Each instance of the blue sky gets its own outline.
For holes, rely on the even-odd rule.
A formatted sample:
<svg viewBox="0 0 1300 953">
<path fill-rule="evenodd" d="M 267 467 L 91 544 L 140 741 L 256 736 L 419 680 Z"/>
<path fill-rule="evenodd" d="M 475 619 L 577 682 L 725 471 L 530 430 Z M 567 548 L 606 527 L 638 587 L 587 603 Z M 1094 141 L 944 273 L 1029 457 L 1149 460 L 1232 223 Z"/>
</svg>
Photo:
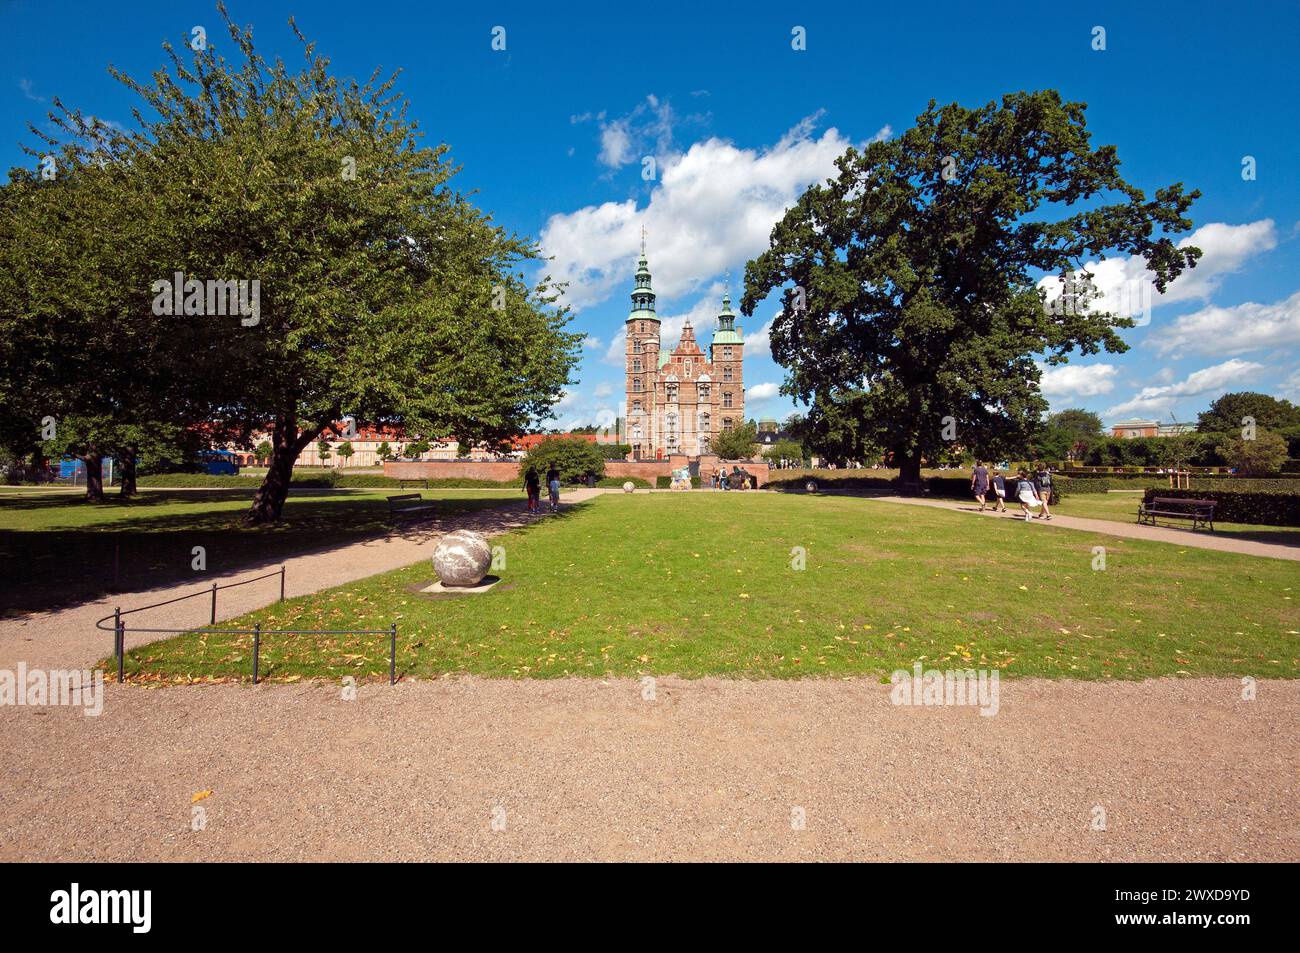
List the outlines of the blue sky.
<svg viewBox="0 0 1300 953">
<path fill-rule="evenodd" d="M 253 25 L 260 50 L 296 61 L 299 53 L 286 21 L 290 13 L 343 75 L 368 76 L 375 67 L 404 69 L 401 85 L 429 139 L 447 142 L 463 170 L 457 182 L 510 229 L 538 237 L 555 260 L 548 270 L 570 280 L 576 328 L 588 336 L 579 380 L 557 410 L 560 425 L 602 422 L 618 412 L 622 386 L 620 338 L 642 225 L 669 343 L 688 316 L 707 339 L 724 285 L 737 292 L 745 261 L 765 248 L 769 227 L 805 185 L 825 177 L 844 146 L 903 131 L 931 98 L 977 106 L 1010 91 L 1051 87 L 1086 104 L 1094 142 L 1116 144 L 1128 179 L 1148 191 L 1178 180 L 1204 193 L 1191 212 L 1205 259 L 1148 310 L 1149 324 L 1126 332 L 1130 352 L 1085 358 L 1047 373 L 1043 389 L 1054 407 L 1087 406 L 1109 421 L 1137 415 L 1188 420 L 1225 390 L 1255 389 L 1300 399 L 1300 120 L 1295 65 L 1300 45 L 1300 5 L 1291 1 L 1230 6 L 1212 3 L 784 4 L 486 4 L 230 1 L 235 21 Z M 7 167 L 32 162 L 19 150 L 27 121 L 42 123 L 52 95 L 104 119 L 129 125 L 131 97 L 105 73 L 109 62 L 140 77 L 165 63 L 161 41 L 182 42 L 201 24 L 215 44 L 227 43 L 210 2 L 67 3 L 0 2 L 5 91 L 0 97 L 0 158 Z M 749 415 L 782 417 L 795 408 L 775 391 L 784 373 L 770 358 L 762 331 L 778 308 L 772 298 L 744 321 Z M 1104 290 L 1142 288 L 1141 267 L 1112 258 L 1098 275 Z M 790 46 L 794 26 L 806 28 L 806 50 Z M 495 26 L 505 27 L 505 51 L 491 49 Z M 1097 26 L 1105 28 L 1105 51 L 1091 49 Z M 1242 179 L 1245 156 L 1254 157 L 1255 179 Z M 647 156 L 655 161 L 653 180 L 642 178 Z"/>
</svg>

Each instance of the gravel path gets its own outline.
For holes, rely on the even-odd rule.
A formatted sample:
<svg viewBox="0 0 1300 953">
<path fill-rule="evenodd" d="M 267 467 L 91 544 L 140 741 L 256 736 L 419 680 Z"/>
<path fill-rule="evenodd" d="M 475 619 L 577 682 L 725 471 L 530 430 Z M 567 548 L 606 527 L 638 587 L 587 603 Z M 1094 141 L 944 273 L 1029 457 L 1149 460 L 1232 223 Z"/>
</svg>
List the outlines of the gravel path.
<svg viewBox="0 0 1300 953">
<path fill-rule="evenodd" d="M 505 532 L 545 516 L 530 517 L 522 500 L 475 512 L 406 523 L 388 535 L 294 557 L 245 566 L 236 573 L 203 577 L 203 581 L 111 596 L 63 609 L 0 620 L 0 668 L 13 670 L 19 661 L 51 668 L 69 668 L 88 665 L 112 653 L 113 632 L 95 629 L 95 621 L 112 613 L 118 604 L 124 609 L 156 603 L 201 590 L 215 582 L 223 584 L 277 571 L 282 564 L 286 566 L 286 597 L 305 595 L 375 574 L 401 568 L 431 557 L 438 538 L 455 529 L 472 529 L 490 536 Z M 129 624 L 151 628 L 196 628 L 210 623 L 210 599 L 201 597 L 133 615 Z M 233 618 L 273 603 L 279 596 L 279 576 L 218 593 L 217 621 Z M 565 492 L 560 507 L 589 500 L 600 491 L 581 488 Z M 163 636 L 127 633 L 128 649 Z"/>
<path fill-rule="evenodd" d="M 1211 679 L 1113 683 L 1004 680 L 997 716 L 981 717 L 975 709 L 891 706 L 887 687 L 867 680 L 756 681 L 659 679 L 652 702 L 632 680 L 461 680 L 362 685 L 351 702 L 332 684 L 218 685 L 158 689 L 108 685 L 103 715 L 90 718 L 68 708 L 0 708 L 0 860 L 911 860 L 1300 861 L 1300 681 L 1261 681 L 1256 701 L 1243 701 L 1237 680 Z M 205 790 L 206 828 L 192 831 L 192 796 Z M 1090 829 L 1098 805 L 1106 811 L 1106 831 Z M 805 830 L 792 829 L 796 807 L 807 817 Z"/>
<path fill-rule="evenodd" d="M 1053 514 L 1052 521 L 1031 520 L 1029 524 L 1081 530 L 1113 536 L 1176 544 L 1186 548 L 1206 549 L 1279 559 L 1300 560 L 1300 547 L 1282 544 L 1236 539 L 1201 531 L 1195 533 L 1190 530 Z M 1019 513 L 1019 506 L 1007 501 L 1008 514 L 998 514 L 991 510 L 980 512 L 975 504 L 950 501 L 894 496 L 870 496 L 863 498 L 883 502 L 936 507 L 967 512 L 988 518 L 1009 519 L 1012 509 Z"/>
</svg>

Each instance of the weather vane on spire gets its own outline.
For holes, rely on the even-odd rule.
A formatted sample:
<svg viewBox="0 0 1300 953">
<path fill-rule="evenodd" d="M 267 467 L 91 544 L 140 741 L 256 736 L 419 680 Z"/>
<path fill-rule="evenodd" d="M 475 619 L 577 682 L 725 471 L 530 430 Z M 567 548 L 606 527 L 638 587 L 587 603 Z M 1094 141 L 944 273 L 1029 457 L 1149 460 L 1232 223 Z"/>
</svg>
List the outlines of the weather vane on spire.
<svg viewBox="0 0 1300 953">
<path fill-rule="evenodd" d="M 646 248 L 646 228 L 643 223 L 641 227 L 641 253 L 644 258 Z"/>
</svg>

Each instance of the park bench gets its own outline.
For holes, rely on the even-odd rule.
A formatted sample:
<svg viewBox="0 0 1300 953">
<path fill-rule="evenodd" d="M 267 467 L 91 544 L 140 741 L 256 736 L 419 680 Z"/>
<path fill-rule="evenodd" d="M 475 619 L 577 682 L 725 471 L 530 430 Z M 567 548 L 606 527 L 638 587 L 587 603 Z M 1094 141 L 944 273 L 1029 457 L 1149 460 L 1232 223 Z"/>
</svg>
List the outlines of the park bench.
<svg viewBox="0 0 1300 953">
<path fill-rule="evenodd" d="M 398 478 L 399 488 L 419 487 L 425 489 L 429 489 L 428 479 L 424 478 Z"/>
<path fill-rule="evenodd" d="M 433 511 L 436 505 L 434 501 L 425 501 L 420 493 L 395 495 L 387 497 L 390 518 L 398 518 L 406 516 L 410 516 Z"/>
<path fill-rule="evenodd" d="M 1191 520 L 1193 532 L 1201 526 L 1208 526 L 1210 531 L 1214 531 L 1213 520 L 1215 501 L 1181 498 L 1154 497 L 1149 501 L 1139 502 L 1138 522 L 1156 526 L 1156 517 Z"/>
</svg>

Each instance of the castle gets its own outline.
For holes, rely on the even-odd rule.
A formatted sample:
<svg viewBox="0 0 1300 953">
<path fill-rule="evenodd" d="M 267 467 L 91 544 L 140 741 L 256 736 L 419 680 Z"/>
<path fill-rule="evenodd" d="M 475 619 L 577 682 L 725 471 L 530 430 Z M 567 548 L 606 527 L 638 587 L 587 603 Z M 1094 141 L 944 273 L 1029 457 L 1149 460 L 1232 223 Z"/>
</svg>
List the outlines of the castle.
<svg viewBox="0 0 1300 953">
<path fill-rule="evenodd" d="M 710 452 L 714 440 L 722 431 L 744 424 L 743 339 L 730 306 L 729 295 L 725 295 L 707 356 L 696 341 L 691 323 L 687 320 L 675 349 L 664 350 L 643 240 L 626 328 L 626 388 L 627 442 L 632 446 L 632 459 L 663 459 L 679 453 L 693 458 Z"/>
</svg>

